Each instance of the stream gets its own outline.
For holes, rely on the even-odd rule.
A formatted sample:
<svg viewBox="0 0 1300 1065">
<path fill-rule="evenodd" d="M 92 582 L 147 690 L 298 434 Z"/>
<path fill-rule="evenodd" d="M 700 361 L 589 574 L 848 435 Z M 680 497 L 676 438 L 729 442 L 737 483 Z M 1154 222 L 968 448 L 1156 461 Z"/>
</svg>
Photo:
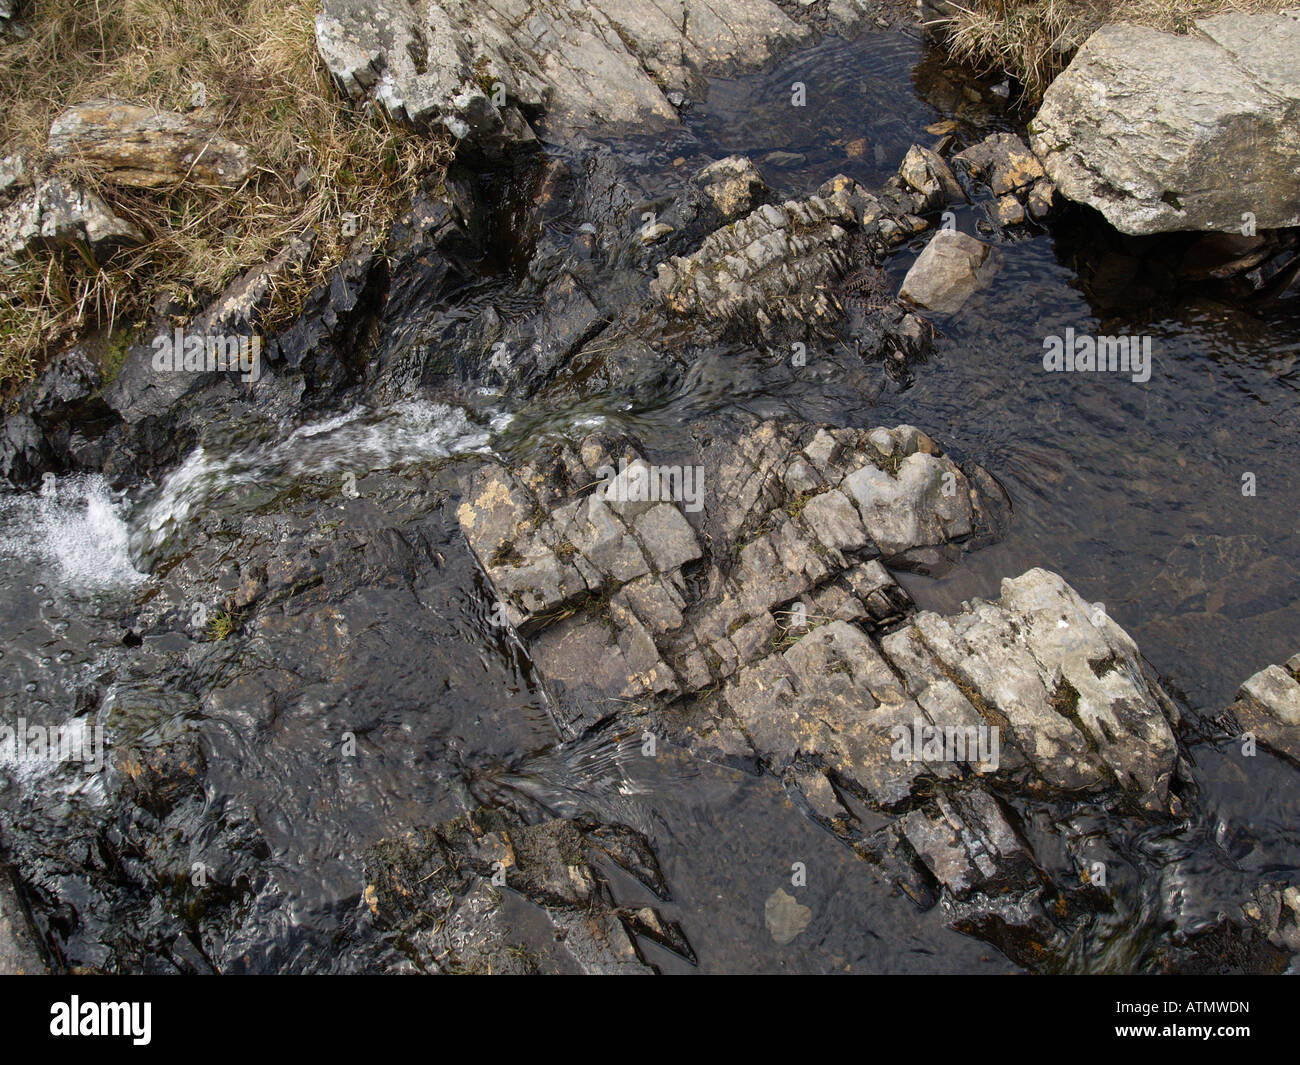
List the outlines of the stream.
<svg viewBox="0 0 1300 1065">
<path fill-rule="evenodd" d="M 408 395 L 279 426 L 272 435 L 231 422 L 154 484 L 116 493 L 98 476 L 57 477 L 36 493 L 0 495 L 4 715 L 50 726 L 89 713 L 120 747 L 192 729 L 204 754 L 201 793 L 184 813 L 182 857 L 121 863 L 95 841 L 140 838 L 105 801 L 104 770 L 0 761 L 0 819 L 5 847 L 30 890 L 37 926 L 69 968 L 141 971 L 354 972 L 400 968 L 399 946 L 356 931 L 363 851 L 380 839 L 512 793 L 565 817 L 587 811 L 635 827 L 650 839 L 673 896 L 658 909 L 685 929 L 699 964 L 645 943 L 646 959 L 668 972 L 1012 972 L 1020 968 L 989 945 L 946 928 L 938 910 L 923 912 L 794 805 L 777 780 L 669 750 L 662 759 L 639 758 L 634 740 L 608 730 L 562 746 L 525 651 L 490 625 L 484 579 L 447 505 L 467 464 L 492 453 L 518 461 L 546 441 L 603 427 L 628 430 L 667 456 L 697 416 L 726 409 L 852 426 L 916 424 L 956 457 L 984 465 L 1008 490 L 1015 512 L 1006 536 L 939 576 L 899 575 L 920 608 L 947 612 L 1035 565 L 1056 571 L 1127 630 L 1187 712 L 1214 717 L 1250 673 L 1295 654 L 1300 622 L 1300 462 L 1300 306 L 1228 304 L 1169 280 L 1178 241 L 1117 240 L 1074 212 L 1004 237 L 992 231 L 981 202 L 954 209 L 956 228 L 999 245 L 996 277 L 953 318 L 938 318 L 934 353 L 902 383 L 860 387 L 813 354 L 799 369 L 754 346 L 718 351 L 691 374 L 665 373 L 653 389 L 520 403 L 508 394 Z M 935 141 L 924 127 L 949 119 L 963 142 L 1022 126 L 988 81 L 958 74 L 914 34 L 889 31 L 805 48 L 764 73 L 714 82 L 674 134 L 612 146 L 644 187 L 667 197 L 708 160 L 749 154 L 780 198 L 806 196 L 837 172 L 876 186 L 895 171 L 909 144 Z M 411 590 L 376 589 L 369 621 L 346 665 L 304 664 L 330 646 L 329 633 L 303 634 L 302 662 L 220 665 L 227 691 L 255 691 L 258 668 L 320 675 L 296 700 L 264 713 L 200 696 L 183 668 L 156 669 L 181 636 L 137 636 L 132 620 L 199 563 L 192 532 L 218 539 L 243 516 L 295 529 L 363 516 L 363 507 L 409 496 L 416 484 L 421 502 L 405 502 L 438 564 Z M 1300 874 L 1300 792 L 1281 762 L 1245 770 L 1233 746 L 1193 744 L 1200 820 L 1180 834 L 1154 829 L 1129 859 L 1144 871 L 1142 891 L 1071 946 L 1068 969 L 1139 969 L 1157 896 L 1204 920 L 1232 906 L 1259 874 L 1282 880 Z M 1151 380 L 1043 372 L 1043 338 L 1076 331 L 1152 338 Z M 790 943 L 777 943 L 764 925 L 764 904 L 799 860 L 808 866 L 809 927 Z M 195 910 L 190 889 L 196 864 L 229 889 L 220 905 Z M 509 300 L 510 277 L 479 284 L 464 300 Z M 925 240 L 893 256 L 886 269 L 896 288 Z M 613 885 L 624 906 L 655 901 L 630 877 Z M 216 668 L 200 642 L 185 659 L 199 672 Z M 418 627 L 403 620 L 403 595 L 424 606 Z M 793 81 L 808 85 L 808 107 L 788 106 Z M 356 734 L 359 757 L 337 755 L 341 734 Z"/>
</svg>

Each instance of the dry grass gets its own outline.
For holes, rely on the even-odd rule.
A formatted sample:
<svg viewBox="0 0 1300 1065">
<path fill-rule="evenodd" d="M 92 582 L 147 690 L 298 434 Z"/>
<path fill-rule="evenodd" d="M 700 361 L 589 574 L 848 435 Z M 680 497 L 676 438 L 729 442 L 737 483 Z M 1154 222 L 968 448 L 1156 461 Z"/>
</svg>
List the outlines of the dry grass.
<svg viewBox="0 0 1300 1065">
<path fill-rule="evenodd" d="M 1094 30 L 1107 22 L 1130 21 L 1177 33 L 1189 32 L 1195 20 L 1226 11 L 1278 11 L 1297 6 L 1297 0 L 957 0 L 961 7 L 948 26 L 950 49 L 955 56 L 985 71 L 1004 72 L 1020 81 L 1025 101 L 1036 105 L 1047 86 Z"/>
<path fill-rule="evenodd" d="M 0 158 L 18 150 L 38 175 L 63 172 L 85 183 L 148 236 L 148 242 L 99 265 L 84 250 L 37 258 L 0 274 L 0 380 L 6 389 L 32 376 L 54 349 L 85 333 L 135 327 L 160 295 L 193 309 L 244 270 L 269 259 L 294 235 L 313 230 L 318 234 L 314 259 L 301 276 L 278 288 L 270 327 L 346 252 L 341 216 L 356 212 L 362 227 L 383 231 L 421 175 L 441 172 L 450 158 L 450 142 L 422 137 L 397 128 L 373 108 L 354 108 L 340 101 L 316 53 L 313 26 L 318 0 L 30 0 L 25 14 L 31 37 L 0 46 Z M 55 166 L 44 150 L 50 123 L 66 106 L 90 99 L 113 98 L 175 110 L 190 110 L 201 82 L 207 102 L 196 114 L 253 150 L 258 165 L 240 190 L 189 189 L 149 191 L 111 187 L 73 166 Z"/>
</svg>

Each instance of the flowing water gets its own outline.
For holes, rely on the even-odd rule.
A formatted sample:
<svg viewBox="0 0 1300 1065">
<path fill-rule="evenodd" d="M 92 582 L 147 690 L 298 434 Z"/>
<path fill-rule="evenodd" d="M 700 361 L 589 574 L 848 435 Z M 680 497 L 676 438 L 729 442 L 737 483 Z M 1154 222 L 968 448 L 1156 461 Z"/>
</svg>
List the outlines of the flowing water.
<svg viewBox="0 0 1300 1065">
<path fill-rule="evenodd" d="M 423 525 L 443 562 L 418 593 L 425 621 L 417 632 L 382 601 L 345 677 L 311 690 L 268 722 L 215 712 L 175 675 L 148 676 L 154 643 L 133 634 L 133 616 L 187 557 L 186 532 L 205 514 L 317 521 L 321 490 L 377 474 L 451 493 L 459 457 L 496 451 L 518 458 L 548 435 L 624 425 L 667 454 L 700 412 L 733 409 L 854 425 L 915 423 L 957 456 L 980 462 L 1007 486 L 1016 511 L 1005 541 L 970 556 L 942 578 L 902 577 L 921 607 L 947 610 L 1036 564 L 1055 570 L 1119 621 L 1190 709 L 1218 712 L 1247 675 L 1300 650 L 1300 533 L 1297 528 L 1300 319 L 1296 307 L 1244 308 L 1157 283 L 1175 251 L 1157 241 L 1108 243 L 1072 217 L 999 244 L 1001 266 L 992 283 L 940 328 L 935 352 L 904 387 L 854 386 L 828 352 L 797 371 L 764 351 L 739 347 L 710 354 L 685 375 L 667 374 L 654 390 L 512 409 L 487 397 L 465 410 L 416 396 L 261 435 L 206 444 L 148 490 L 117 498 L 96 478 L 60 478 L 36 494 L 0 496 L 4 714 L 50 725 L 78 717 L 108 726 L 113 742 L 177 728 L 198 729 L 207 763 L 204 800 L 186 829 L 233 852 L 209 858 L 240 891 L 242 911 L 213 936 L 228 969 L 346 971 L 389 963 L 388 946 L 354 939 L 347 930 L 362 882 L 360 853 L 374 841 L 509 792 L 564 815 L 587 811 L 640 828 L 652 841 L 674 895 L 660 910 L 682 924 L 705 971 L 1005 971 L 1015 968 L 990 947 L 943 928 L 939 912 L 922 913 L 796 808 L 775 780 L 696 761 L 676 750 L 650 760 L 612 733 L 559 747 L 546 704 L 521 647 L 488 625 L 484 583 L 447 511 L 431 510 Z M 669 196 L 701 162 L 735 152 L 751 154 L 780 195 L 806 194 L 839 171 L 878 185 L 934 121 L 951 118 L 966 141 L 1016 124 L 984 83 L 956 77 L 909 34 L 881 33 L 853 42 L 828 40 L 758 75 L 715 83 L 674 136 L 619 146 L 644 187 Z M 4 837 L 34 892 L 38 921 L 71 966 L 121 965 L 103 946 L 105 929 L 138 920 L 144 930 L 165 924 L 140 891 L 102 887 L 119 881 L 83 851 L 103 804 L 103 772 L 65 764 L 36 775 L 0 761 Z M 1140 848 L 1150 882 L 1196 915 L 1226 909 L 1252 875 L 1294 876 L 1300 868 L 1300 799 L 1283 799 L 1292 771 L 1271 762 L 1247 774 L 1232 748 L 1195 747 L 1204 818 L 1189 837 L 1155 833 Z M 1073 330 L 1152 338 L 1152 377 L 1045 373 L 1043 340 Z M 1145 910 L 1097 925 L 1073 948 L 1076 967 L 1126 967 L 1139 954 Z M 789 945 L 777 945 L 764 925 L 764 903 L 800 860 L 808 866 L 809 927 Z M 210 961 L 182 945 L 161 949 L 142 931 L 138 968 L 203 968 Z M 83 696 L 126 642 L 139 659 L 92 705 Z M 361 713 L 363 757 L 351 764 L 319 755 Z M 956 210 L 957 227 L 990 240 L 981 204 Z M 652 901 L 631 881 L 613 885 L 621 904 Z M 651 945 L 647 957 L 670 972 L 692 967 Z M 895 256 L 888 269 L 900 281 L 919 247 Z M 790 107 L 792 83 L 804 83 L 808 106 Z M 245 854 L 229 843 L 257 835 Z"/>
</svg>

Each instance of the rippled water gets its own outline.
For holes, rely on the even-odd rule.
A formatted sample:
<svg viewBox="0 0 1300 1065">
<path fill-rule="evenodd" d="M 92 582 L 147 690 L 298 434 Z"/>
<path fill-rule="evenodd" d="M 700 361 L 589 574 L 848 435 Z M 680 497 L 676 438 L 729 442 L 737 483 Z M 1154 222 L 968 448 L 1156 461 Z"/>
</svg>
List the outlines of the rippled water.
<svg viewBox="0 0 1300 1065">
<path fill-rule="evenodd" d="M 149 635 L 93 705 L 83 699 L 130 636 L 140 603 L 175 591 L 158 560 L 185 565 L 191 532 L 209 515 L 271 517 L 295 529 L 323 520 L 372 521 L 385 502 L 348 489 L 376 469 L 450 493 L 456 455 L 496 451 L 525 456 L 547 434 L 623 425 L 669 455 L 699 412 L 735 409 L 865 426 L 909 421 L 1002 479 L 1017 509 L 1006 541 L 971 556 L 940 580 L 903 576 L 921 605 L 947 610 L 1036 564 L 1054 569 L 1118 619 L 1191 706 L 1218 710 L 1247 675 L 1298 650 L 1296 429 L 1300 321 L 1293 310 L 1256 311 L 1163 293 L 1130 308 L 1097 278 L 1168 254 L 1150 244 L 1120 250 L 1090 245 L 1076 224 L 1002 243 L 995 281 L 942 329 L 935 354 L 906 388 L 886 384 L 839 352 L 816 352 L 799 372 L 768 352 L 739 346 L 706 353 L 685 375 L 667 374 L 655 390 L 516 409 L 465 409 L 417 398 L 296 427 L 277 438 L 207 444 L 137 499 L 117 499 L 97 477 L 60 479 L 41 494 L 0 496 L 0 588 L 7 631 L 1 697 L 6 713 L 55 724 L 81 715 L 128 743 L 173 729 L 198 729 L 207 760 L 204 805 L 188 826 L 196 853 L 248 888 L 247 912 L 221 947 L 233 970 L 349 971 L 388 961 L 386 946 L 346 938 L 362 878 L 360 853 L 380 838 L 453 815 L 473 802 L 513 794 L 563 815 L 590 812 L 640 828 L 652 841 L 674 894 L 662 912 L 682 923 L 705 971 L 1006 971 L 1014 968 L 992 948 L 944 929 L 939 912 L 921 913 L 800 812 L 774 780 L 667 752 L 647 760 L 627 738 L 610 733 L 559 747 L 542 692 L 518 646 L 488 624 L 484 583 L 448 513 L 437 508 L 411 517 L 443 563 L 410 600 L 375 598 L 373 618 L 346 668 L 328 676 L 304 633 L 301 663 L 277 663 L 309 679 L 293 701 L 266 717 L 232 699 L 194 695 L 183 672 L 150 673 L 178 641 Z M 753 77 L 717 82 L 677 135 L 625 147 L 644 186 L 667 196 L 700 161 L 739 151 L 752 155 L 782 195 L 806 193 L 839 171 L 878 184 L 935 120 L 954 117 L 964 138 L 1015 124 L 986 91 L 975 101 L 911 35 L 879 34 L 856 42 L 828 41 Z M 1205 846 L 1153 835 L 1140 844 L 1158 876 L 1075 944 L 1075 968 L 1126 968 L 1137 955 L 1155 893 L 1201 916 L 1229 907 L 1252 876 L 1300 868 L 1300 835 L 1284 766 L 1245 771 L 1231 749 L 1197 748 Z M 46 930 L 76 965 L 113 965 L 98 939 L 103 927 L 158 922 L 147 897 L 101 901 L 58 840 L 94 820 L 104 781 L 71 765 L 33 779 L 0 764 L 0 809 L 24 847 L 36 891 L 77 912 L 36 907 Z M 1065 330 L 1151 335 L 1157 364 L 1149 382 L 1044 373 L 1042 338 Z M 799 860 L 808 866 L 808 930 L 780 946 L 764 925 L 764 904 Z M 357 761 L 320 756 L 347 730 L 362 737 Z M 232 690 L 256 679 L 268 663 L 233 661 L 225 678 Z M 205 852 L 245 831 L 261 840 L 254 854 Z M 982 235 L 979 205 L 957 211 L 959 228 Z M 620 903 L 650 902 L 631 881 L 614 885 Z M 690 966 L 650 945 L 647 956 L 668 971 Z M 807 107 L 790 107 L 793 82 L 805 84 Z M 1257 496 L 1241 496 L 1241 473 L 1256 474 Z M 910 252 L 889 267 L 901 280 Z M 221 653 L 196 643 L 188 655 Z"/>
</svg>

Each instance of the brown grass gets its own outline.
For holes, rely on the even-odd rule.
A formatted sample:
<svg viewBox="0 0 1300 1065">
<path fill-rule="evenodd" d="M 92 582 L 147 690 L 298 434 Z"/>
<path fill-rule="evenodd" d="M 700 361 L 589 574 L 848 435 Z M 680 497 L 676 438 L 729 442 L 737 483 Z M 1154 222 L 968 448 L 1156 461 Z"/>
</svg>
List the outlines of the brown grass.
<svg viewBox="0 0 1300 1065">
<path fill-rule="evenodd" d="M 347 250 L 340 218 L 355 211 L 363 228 L 383 232 L 420 176 L 440 173 L 450 158 L 450 141 L 422 137 L 396 127 L 375 109 L 341 102 L 316 53 L 313 26 L 318 0 L 29 0 L 24 21 L 32 32 L 28 39 L 0 45 L 0 157 L 22 151 L 36 175 L 64 172 L 87 185 L 149 236 L 148 242 L 100 265 L 85 251 L 36 257 L 17 270 L 0 271 L 0 382 L 6 390 L 35 373 L 53 350 L 91 331 L 131 330 L 143 321 L 149 304 L 164 295 L 193 310 L 244 270 L 275 255 L 293 235 L 313 230 L 319 235 L 314 259 L 302 275 L 279 287 L 269 327 L 282 318 Z M 132 190 L 101 184 L 92 173 L 51 162 L 45 148 L 50 123 L 67 106 L 92 98 L 113 98 L 175 110 L 189 109 L 197 82 L 205 86 L 206 106 L 197 114 L 255 152 L 256 170 L 240 189 Z M 313 175 L 301 190 L 294 183 L 299 173 Z"/>
<path fill-rule="evenodd" d="M 1036 104 L 1053 78 L 1064 68 L 1077 50 L 1098 27 L 1109 22 L 1130 21 L 1177 33 L 1190 32 L 1195 20 L 1227 11 L 1278 11 L 1297 6 L 1297 0 L 958 0 L 961 9 L 948 23 L 949 48 L 955 56 L 987 72 L 1005 73 L 1019 80 L 1026 102 Z"/>
</svg>

